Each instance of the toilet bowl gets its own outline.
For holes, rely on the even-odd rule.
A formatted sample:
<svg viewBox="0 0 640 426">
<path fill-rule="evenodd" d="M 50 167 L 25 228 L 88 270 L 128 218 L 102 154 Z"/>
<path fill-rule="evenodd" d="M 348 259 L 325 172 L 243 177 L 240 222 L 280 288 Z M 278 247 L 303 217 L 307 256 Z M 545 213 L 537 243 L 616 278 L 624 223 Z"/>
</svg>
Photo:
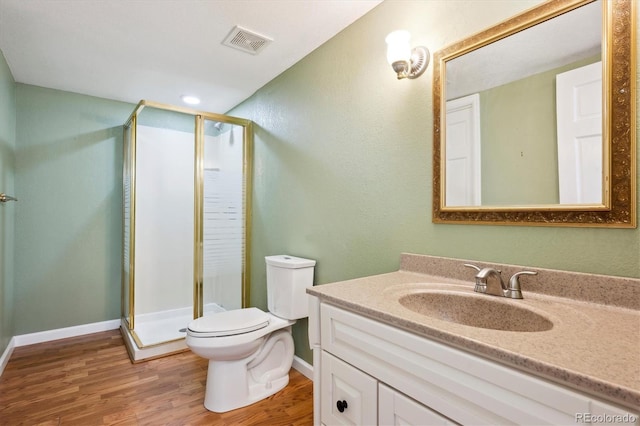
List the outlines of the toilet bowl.
<svg viewBox="0 0 640 426">
<path fill-rule="evenodd" d="M 290 328 L 295 321 L 282 319 L 255 308 L 247 308 L 208 315 L 190 323 L 187 331 L 186 344 L 196 354 L 209 360 L 206 391 L 204 405 L 208 410 L 216 412 L 225 412 L 248 405 L 267 397 L 288 385 L 288 373 L 292 363 L 294 348 Z"/>
<path fill-rule="evenodd" d="M 186 344 L 196 354 L 209 360 L 204 405 L 208 410 L 221 413 L 249 405 L 276 393 L 287 385 L 294 354 L 294 345 L 290 329 L 297 319 L 308 316 L 306 288 L 312 286 L 314 261 L 285 255 L 267 257 L 267 288 L 269 313 L 253 307 L 210 314 L 192 321 L 187 327 Z"/>
</svg>

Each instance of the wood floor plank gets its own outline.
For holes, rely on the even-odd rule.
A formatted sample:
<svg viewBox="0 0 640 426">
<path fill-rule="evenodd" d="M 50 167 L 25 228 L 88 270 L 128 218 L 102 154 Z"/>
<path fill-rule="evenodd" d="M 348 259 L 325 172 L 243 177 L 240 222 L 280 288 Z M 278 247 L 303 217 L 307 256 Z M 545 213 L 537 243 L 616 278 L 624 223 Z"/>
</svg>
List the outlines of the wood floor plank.
<svg viewBox="0 0 640 426">
<path fill-rule="evenodd" d="M 311 425 L 313 419 L 312 382 L 295 370 L 290 370 L 290 384 L 278 393 L 251 406 L 225 413 L 213 413 L 206 410 L 203 405 L 208 362 L 188 351 L 170 356 L 136 364 L 130 362 L 119 331 L 115 330 L 78 337 L 16 348 L 0 380 L 0 426 L 35 425 L 127 425 L 138 426 L 177 425 L 237 425 L 258 426 Z"/>
</svg>

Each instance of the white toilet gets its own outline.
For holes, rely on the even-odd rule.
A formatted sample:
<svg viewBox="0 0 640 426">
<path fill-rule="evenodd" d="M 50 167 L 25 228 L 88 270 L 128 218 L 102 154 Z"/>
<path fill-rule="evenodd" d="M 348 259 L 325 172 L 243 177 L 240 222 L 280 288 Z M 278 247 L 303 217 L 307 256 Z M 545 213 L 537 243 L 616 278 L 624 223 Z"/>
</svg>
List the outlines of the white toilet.
<svg viewBox="0 0 640 426">
<path fill-rule="evenodd" d="M 252 404 L 277 392 L 287 385 L 294 354 L 294 346 L 290 328 L 297 319 L 309 316 L 306 289 L 312 286 L 315 261 L 286 255 L 266 256 L 268 305 L 269 313 L 256 308 L 246 308 L 207 315 L 190 322 L 187 329 L 186 344 L 196 354 L 209 360 L 204 406 L 212 412 L 225 412 Z"/>
</svg>

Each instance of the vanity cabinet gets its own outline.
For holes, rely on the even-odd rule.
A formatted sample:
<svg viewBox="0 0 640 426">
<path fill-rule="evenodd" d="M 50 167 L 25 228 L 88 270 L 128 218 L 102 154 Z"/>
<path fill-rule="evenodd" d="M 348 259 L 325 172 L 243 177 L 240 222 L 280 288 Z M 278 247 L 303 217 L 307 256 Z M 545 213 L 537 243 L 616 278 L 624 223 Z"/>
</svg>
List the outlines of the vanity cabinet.
<svg viewBox="0 0 640 426">
<path fill-rule="evenodd" d="M 435 424 L 532 424 L 578 424 L 591 422 L 605 424 L 638 424 L 638 415 L 585 394 L 471 354 L 338 307 L 311 297 L 309 328 L 310 341 L 314 350 L 314 362 L 321 371 L 315 373 L 320 382 L 316 386 L 315 412 L 320 414 L 320 424 L 328 425 L 353 424 L 357 425 L 396 424 L 430 425 Z"/>
<path fill-rule="evenodd" d="M 434 412 L 427 407 L 411 399 L 394 389 L 380 382 L 373 377 L 344 362 L 324 350 L 321 355 L 321 394 L 327 397 L 327 403 L 322 405 L 321 411 L 322 425 L 373 425 L 377 424 L 392 425 L 454 425 L 454 423 Z"/>
</svg>

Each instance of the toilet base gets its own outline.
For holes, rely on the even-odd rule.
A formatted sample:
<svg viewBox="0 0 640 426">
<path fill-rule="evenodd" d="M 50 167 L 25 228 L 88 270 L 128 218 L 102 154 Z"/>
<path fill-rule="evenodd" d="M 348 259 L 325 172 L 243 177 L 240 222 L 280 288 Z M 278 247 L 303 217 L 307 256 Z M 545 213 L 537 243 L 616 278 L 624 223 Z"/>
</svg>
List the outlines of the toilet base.
<svg viewBox="0 0 640 426">
<path fill-rule="evenodd" d="M 266 398 L 283 389 L 289 382 L 289 373 L 293 360 L 293 340 L 289 329 L 277 331 L 271 334 L 256 353 L 247 358 L 234 361 L 227 361 L 209 360 L 204 405 L 209 411 L 221 413 L 247 406 Z"/>
<path fill-rule="evenodd" d="M 204 405 L 207 410 L 218 413 L 223 413 L 251 405 L 276 393 L 286 387 L 289 381 L 288 373 L 286 376 L 275 380 L 267 384 L 257 384 L 248 388 L 248 393 L 241 398 L 234 398 L 227 394 L 225 395 L 216 394 L 215 392 L 209 392 L 209 381 L 207 384 L 207 389 L 204 402 Z"/>
</svg>

